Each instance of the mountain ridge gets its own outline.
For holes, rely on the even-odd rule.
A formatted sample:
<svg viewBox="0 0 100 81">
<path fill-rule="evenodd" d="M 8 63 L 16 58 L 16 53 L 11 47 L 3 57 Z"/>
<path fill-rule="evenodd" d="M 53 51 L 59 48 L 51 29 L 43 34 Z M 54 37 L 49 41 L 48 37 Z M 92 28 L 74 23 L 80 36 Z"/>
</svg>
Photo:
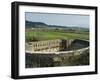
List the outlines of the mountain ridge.
<svg viewBox="0 0 100 81">
<path fill-rule="evenodd" d="M 81 29 L 89 30 L 89 28 L 78 27 L 74 26 L 65 26 L 53 25 L 49 25 L 43 22 L 35 22 L 29 21 L 25 21 L 25 24 L 26 28 L 58 28 L 71 29 L 79 29 L 83 30 Z"/>
</svg>

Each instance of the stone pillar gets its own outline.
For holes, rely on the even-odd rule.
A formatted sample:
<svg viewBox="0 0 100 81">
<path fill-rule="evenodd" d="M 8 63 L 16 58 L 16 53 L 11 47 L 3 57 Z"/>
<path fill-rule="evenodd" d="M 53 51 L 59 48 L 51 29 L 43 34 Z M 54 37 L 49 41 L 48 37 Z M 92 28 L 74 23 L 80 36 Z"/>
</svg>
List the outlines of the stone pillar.
<svg viewBox="0 0 100 81">
<path fill-rule="evenodd" d="M 63 38 L 61 47 L 64 52 L 67 48 L 67 40 L 64 40 Z"/>
</svg>

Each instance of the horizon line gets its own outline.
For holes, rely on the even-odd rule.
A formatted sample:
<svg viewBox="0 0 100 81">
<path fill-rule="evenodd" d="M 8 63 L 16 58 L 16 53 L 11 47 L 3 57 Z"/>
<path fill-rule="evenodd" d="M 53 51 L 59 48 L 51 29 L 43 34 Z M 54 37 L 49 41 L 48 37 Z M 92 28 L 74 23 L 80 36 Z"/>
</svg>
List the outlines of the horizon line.
<svg viewBox="0 0 100 81">
<path fill-rule="evenodd" d="M 74 27 L 79 28 L 85 28 L 89 29 L 89 25 L 88 27 L 83 26 L 85 27 L 80 26 L 76 26 L 72 25 L 73 26 L 69 25 L 71 26 L 67 25 L 66 26 L 64 25 L 51 24 L 48 24 L 44 22 L 38 22 L 39 23 L 43 23 L 49 26 L 49 25 L 53 26 L 51 25 L 59 26 L 68 27 L 72 27 L 76 28 Z M 32 22 L 36 22 L 36 21 L 25 20 L 25 23 L 27 21 Z"/>
</svg>

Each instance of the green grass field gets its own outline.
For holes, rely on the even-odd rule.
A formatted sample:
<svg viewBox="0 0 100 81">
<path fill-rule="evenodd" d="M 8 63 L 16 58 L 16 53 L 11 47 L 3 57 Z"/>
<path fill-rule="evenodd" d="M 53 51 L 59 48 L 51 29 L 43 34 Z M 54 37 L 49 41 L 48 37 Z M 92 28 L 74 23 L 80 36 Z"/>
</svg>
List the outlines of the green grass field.
<svg viewBox="0 0 100 81">
<path fill-rule="evenodd" d="M 36 41 L 45 40 L 58 39 L 80 39 L 89 40 L 89 32 L 81 32 L 83 31 L 79 32 L 81 31 L 73 32 L 69 32 L 71 31 L 66 32 L 60 31 L 40 31 L 42 30 L 35 31 L 37 30 L 33 31 L 32 30 L 30 31 L 26 31 L 25 34 L 26 41 Z"/>
</svg>

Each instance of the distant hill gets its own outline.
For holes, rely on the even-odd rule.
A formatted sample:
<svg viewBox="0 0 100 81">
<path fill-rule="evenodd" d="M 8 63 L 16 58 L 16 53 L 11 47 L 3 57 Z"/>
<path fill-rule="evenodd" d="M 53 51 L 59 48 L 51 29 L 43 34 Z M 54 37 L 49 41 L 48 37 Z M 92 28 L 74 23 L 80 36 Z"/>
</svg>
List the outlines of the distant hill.
<svg viewBox="0 0 100 81">
<path fill-rule="evenodd" d="M 63 29 L 67 30 L 65 29 L 70 30 L 78 30 L 89 31 L 89 28 L 78 27 L 72 26 L 74 27 L 69 26 L 71 27 L 67 26 L 63 26 L 55 25 L 49 25 L 45 23 L 41 22 L 35 22 L 29 21 L 25 21 L 25 24 L 26 28 L 46 28 L 59 29 Z"/>
<path fill-rule="evenodd" d="M 35 28 L 39 27 L 39 28 L 43 27 L 41 28 L 46 27 L 48 26 L 48 25 L 44 23 L 40 22 L 37 22 L 25 21 L 25 26 L 28 28 Z"/>
</svg>

